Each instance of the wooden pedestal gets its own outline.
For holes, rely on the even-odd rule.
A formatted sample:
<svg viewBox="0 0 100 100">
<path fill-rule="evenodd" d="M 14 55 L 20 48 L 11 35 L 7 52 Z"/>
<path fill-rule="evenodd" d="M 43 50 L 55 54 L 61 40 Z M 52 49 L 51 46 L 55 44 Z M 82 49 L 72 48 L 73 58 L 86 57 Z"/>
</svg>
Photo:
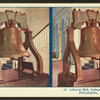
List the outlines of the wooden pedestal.
<svg viewBox="0 0 100 100">
<path fill-rule="evenodd" d="M 31 75 L 33 74 L 27 76 L 27 75 L 23 77 L 19 78 L 18 73 L 18 71 L 11 69 L 7 70 L 3 70 L 2 72 L 3 76 L 3 81 L 0 81 L 0 87 L 49 87 L 49 75 L 47 74 L 42 74 L 35 76 Z"/>
<path fill-rule="evenodd" d="M 62 73 L 61 72 L 58 76 L 58 87 L 99 87 L 100 85 L 100 74 L 98 73 L 100 73 L 99 69 L 87 69 L 89 70 L 84 70 L 82 71 L 82 75 L 84 80 L 79 82 L 78 82 L 73 78 L 70 76 L 66 75 Z"/>
</svg>

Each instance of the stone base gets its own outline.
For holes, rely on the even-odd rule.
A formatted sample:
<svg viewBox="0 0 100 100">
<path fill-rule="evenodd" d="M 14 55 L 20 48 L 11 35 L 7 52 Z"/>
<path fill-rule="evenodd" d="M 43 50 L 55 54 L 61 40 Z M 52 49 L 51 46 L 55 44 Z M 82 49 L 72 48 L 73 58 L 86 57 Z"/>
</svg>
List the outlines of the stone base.
<svg viewBox="0 0 100 100">
<path fill-rule="evenodd" d="M 49 87 L 49 75 L 47 74 L 43 74 L 35 76 L 33 75 L 25 76 L 21 78 L 18 77 L 18 72 L 15 70 L 11 69 L 9 70 L 4 70 L 3 73 L 3 80 L 0 81 L 0 87 Z"/>
<path fill-rule="evenodd" d="M 84 81 L 76 82 L 77 81 L 73 78 L 67 75 L 65 75 L 62 73 L 61 72 L 58 76 L 58 87 L 99 87 L 100 85 L 100 79 L 88 81 Z"/>
</svg>

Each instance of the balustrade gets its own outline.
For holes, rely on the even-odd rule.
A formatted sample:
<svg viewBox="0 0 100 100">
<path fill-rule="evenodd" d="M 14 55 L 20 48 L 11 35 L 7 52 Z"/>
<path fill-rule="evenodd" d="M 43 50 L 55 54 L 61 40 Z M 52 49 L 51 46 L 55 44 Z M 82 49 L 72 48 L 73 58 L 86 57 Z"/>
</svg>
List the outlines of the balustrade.
<svg viewBox="0 0 100 100">
<path fill-rule="evenodd" d="M 49 26 L 47 26 L 44 30 L 39 33 L 33 40 L 34 45 L 38 51 L 40 51 L 47 47 L 48 47 L 49 43 Z"/>
</svg>

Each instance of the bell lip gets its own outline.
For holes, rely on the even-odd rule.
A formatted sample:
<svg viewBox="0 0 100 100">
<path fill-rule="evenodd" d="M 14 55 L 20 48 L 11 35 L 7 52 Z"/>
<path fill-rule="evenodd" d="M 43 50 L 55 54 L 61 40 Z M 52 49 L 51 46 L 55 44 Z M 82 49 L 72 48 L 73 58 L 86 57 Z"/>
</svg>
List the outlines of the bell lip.
<svg viewBox="0 0 100 100">
<path fill-rule="evenodd" d="M 23 57 L 29 57 L 30 55 L 30 53 L 20 53 L 18 54 L 2 54 L 1 53 L 0 58 L 11 58 L 16 57 L 14 58 Z"/>
<path fill-rule="evenodd" d="M 30 53 L 21 53 L 21 57 L 30 57 L 31 56 Z"/>
</svg>

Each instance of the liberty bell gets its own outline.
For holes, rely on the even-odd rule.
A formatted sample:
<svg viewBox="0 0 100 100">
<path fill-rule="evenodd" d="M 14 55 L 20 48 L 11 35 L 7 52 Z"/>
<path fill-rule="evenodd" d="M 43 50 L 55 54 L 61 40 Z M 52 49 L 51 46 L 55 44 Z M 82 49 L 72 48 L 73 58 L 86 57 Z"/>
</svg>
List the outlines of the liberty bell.
<svg viewBox="0 0 100 100">
<path fill-rule="evenodd" d="M 43 72 L 43 63 L 41 55 L 39 53 L 35 47 L 32 40 L 32 32 L 29 28 L 27 24 L 27 17 L 26 13 L 22 13 L 15 11 L 17 12 L 7 10 L 4 12 L 0 12 L 0 57 L 3 58 L 11 58 L 11 60 L 18 60 L 18 67 L 17 69 L 19 78 L 24 76 L 23 70 L 25 69 L 23 68 L 28 69 L 23 65 L 24 61 L 23 57 L 27 57 L 31 55 L 30 54 L 27 50 L 27 49 L 31 49 L 30 50 L 35 58 L 37 63 L 37 69 L 36 74 L 42 74 Z M 25 35 L 25 40 L 23 44 L 22 39 L 21 32 L 23 31 Z M 0 64 L 0 80 L 3 80 L 2 75 L 2 68 Z M 36 73 L 33 70 L 33 66 L 30 67 L 28 64 L 29 69 L 28 67 L 29 71 L 31 67 L 33 73 Z M 2 26 L 3 23 L 3 28 Z M 0 63 L 1 65 L 1 61 Z"/>
<path fill-rule="evenodd" d="M 85 28 L 81 29 L 81 42 L 78 50 L 80 57 L 100 57 L 100 43 L 99 45 L 100 37 L 100 31 L 99 27 L 95 26 L 97 25 L 97 22 L 94 20 L 89 20 L 86 24 L 87 26 Z"/>
<path fill-rule="evenodd" d="M 22 44 L 21 30 L 17 27 L 14 25 L 18 24 L 13 20 L 7 20 L 7 22 L 5 22 L 5 27 L 1 29 L 0 30 L 0 57 L 11 57 L 9 58 L 14 57 L 21 57 L 30 56 L 30 55 L 24 47 L 23 42 Z"/>
<path fill-rule="evenodd" d="M 73 9 L 72 14 L 72 20 L 73 20 L 71 24 L 71 26 L 67 27 L 67 42 L 64 54 L 63 61 L 63 74 L 65 74 L 69 77 L 74 77 L 72 78 L 76 80 L 75 81 L 79 82 L 80 81 L 84 81 L 85 79 L 83 75 L 85 72 L 82 68 L 81 57 L 84 58 L 84 57 L 88 57 L 93 60 L 93 59 L 100 60 L 100 42 L 99 44 L 100 38 L 100 15 L 99 11 L 89 10 L 89 9 L 85 11 L 81 11 L 79 8 L 79 10 Z M 80 34 L 82 36 L 78 39 L 80 39 L 80 44 L 78 50 L 77 49 L 75 45 L 74 38 L 74 30 L 76 29 L 80 30 Z M 69 59 L 71 53 L 75 64 L 75 73 L 70 72 L 69 63 Z M 83 26 L 81 25 L 87 25 L 85 26 L 83 27 L 85 28 L 82 28 Z M 96 69 L 99 69 L 100 69 L 100 65 L 99 68 Z M 95 70 L 95 69 L 93 70 L 94 72 Z M 89 62 L 90 64 L 90 61 Z"/>
</svg>

